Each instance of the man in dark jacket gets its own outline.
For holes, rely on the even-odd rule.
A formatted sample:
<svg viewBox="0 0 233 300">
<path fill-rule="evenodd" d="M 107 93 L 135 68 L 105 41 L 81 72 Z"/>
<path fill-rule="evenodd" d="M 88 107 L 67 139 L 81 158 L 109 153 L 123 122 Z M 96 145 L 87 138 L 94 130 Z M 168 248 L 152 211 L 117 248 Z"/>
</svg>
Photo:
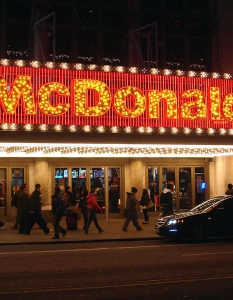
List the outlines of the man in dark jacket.
<svg viewBox="0 0 233 300">
<path fill-rule="evenodd" d="M 35 190 L 32 193 L 30 197 L 29 204 L 29 214 L 28 223 L 25 230 L 25 234 L 29 235 L 34 224 L 37 223 L 42 230 L 43 230 L 45 234 L 47 234 L 53 229 L 49 229 L 47 226 L 47 223 L 42 216 L 41 211 L 41 194 L 40 190 L 41 186 L 40 184 L 36 184 L 35 186 Z"/>
<path fill-rule="evenodd" d="M 20 190 L 18 197 L 18 216 L 19 230 L 19 234 L 24 234 L 25 232 L 26 226 L 28 222 L 29 210 L 29 196 L 27 190 L 27 184 L 25 183 L 21 185 Z"/>
<path fill-rule="evenodd" d="M 160 196 L 160 203 L 162 210 L 162 216 L 167 216 L 165 215 L 173 214 L 172 203 L 172 193 L 173 185 L 171 184 L 167 184 L 167 188 L 166 186 Z"/>
<path fill-rule="evenodd" d="M 128 231 L 127 228 L 131 220 L 132 220 L 134 226 L 136 227 L 137 231 L 141 231 L 142 229 L 140 225 L 139 226 L 137 210 L 138 201 L 135 196 L 138 190 L 134 187 L 131 188 L 131 193 L 129 192 L 125 193 L 127 194 L 126 207 L 126 212 L 127 214 L 126 219 L 123 226 L 122 231 L 126 232 Z"/>
<path fill-rule="evenodd" d="M 56 187 L 54 190 L 54 194 L 52 197 L 52 209 L 53 219 L 54 233 L 54 237 L 53 235 L 52 239 L 59 239 L 59 233 L 62 233 L 62 235 L 64 238 L 67 233 L 67 230 L 65 229 L 61 226 L 60 225 L 61 218 L 67 214 L 67 205 L 62 194 L 60 192 L 60 188 Z"/>
</svg>

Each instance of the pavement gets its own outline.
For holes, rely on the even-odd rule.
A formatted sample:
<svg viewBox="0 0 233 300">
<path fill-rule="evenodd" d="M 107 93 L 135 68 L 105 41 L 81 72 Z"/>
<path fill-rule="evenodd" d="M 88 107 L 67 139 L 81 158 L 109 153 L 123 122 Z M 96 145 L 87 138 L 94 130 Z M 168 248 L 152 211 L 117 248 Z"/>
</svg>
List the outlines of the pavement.
<svg viewBox="0 0 233 300">
<path fill-rule="evenodd" d="M 92 221 L 88 234 L 84 234 L 84 232 L 81 228 L 83 227 L 83 219 L 78 221 L 78 229 L 74 231 L 68 231 L 64 238 L 60 233 L 60 239 L 54 240 L 52 238 L 54 234 L 53 230 L 49 234 L 45 234 L 36 223 L 32 230 L 30 235 L 19 234 L 17 230 L 10 228 L 15 223 L 6 221 L 4 230 L 0 230 L 0 245 L 34 244 L 42 244 L 65 243 L 75 243 L 93 242 L 125 240 L 139 240 L 158 239 L 162 238 L 155 233 L 155 225 L 157 222 L 158 217 L 158 213 L 156 211 L 150 218 L 150 224 L 141 224 L 144 220 L 141 218 L 139 218 L 139 222 L 143 230 L 138 232 L 133 225 L 132 220 L 129 225 L 127 233 L 122 231 L 123 224 L 125 219 L 121 218 L 117 219 L 110 219 L 108 220 L 100 218 L 97 216 L 100 227 L 105 231 L 100 234 Z M 62 227 L 66 228 L 66 222 L 64 216 L 61 222 Z M 53 229 L 53 226 L 51 222 L 48 222 L 48 227 Z"/>
</svg>

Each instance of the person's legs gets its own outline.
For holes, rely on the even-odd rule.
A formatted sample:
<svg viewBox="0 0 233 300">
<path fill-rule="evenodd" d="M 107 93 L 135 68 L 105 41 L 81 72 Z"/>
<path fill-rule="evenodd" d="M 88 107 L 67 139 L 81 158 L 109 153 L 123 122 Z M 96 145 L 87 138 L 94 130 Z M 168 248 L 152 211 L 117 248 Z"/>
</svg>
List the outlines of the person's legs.
<svg viewBox="0 0 233 300">
<path fill-rule="evenodd" d="M 88 210 L 88 221 L 86 226 L 84 230 L 85 232 L 86 235 L 88 232 L 88 230 L 93 219 L 93 214 L 94 210 Z"/>
<path fill-rule="evenodd" d="M 24 229 L 25 227 L 24 232 L 25 234 L 30 235 L 31 231 L 31 230 L 33 227 L 36 221 L 36 217 L 35 214 L 32 214 L 30 213 L 27 218 L 27 221 L 25 222 Z"/>
<path fill-rule="evenodd" d="M 82 208 L 82 213 L 84 220 L 84 225 L 82 229 L 84 230 L 87 224 L 88 220 L 88 215 L 87 210 L 85 207 L 83 210 Z"/>
<path fill-rule="evenodd" d="M 127 228 L 131 220 L 131 214 L 129 211 L 125 221 L 122 229 L 123 231 L 127 231 Z"/>
<path fill-rule="evenodd" d="M 62 215 L 58 212 L 60 211 L 57 211 L 54 217 L 54 237 L 52 238 L 59 239 L 60 226 L 59 224 L 62 217 Z"/>
<path fill-rule="evenodd" d="M 100 233 L 103 232 L 102 228 L 99 226 L 96 214 L 96 211 L 94 211 L 93 216 L 93 220 L 96 227 Z"/>
<path fill-rule="evenodd" d="M 148 209 L 143 209 L 143 211 L 145 222 L 149 222 L 149 220 Z"/>
<path fill-rule="evenodd" d="M 47 234 L 51 231 L 50 230 L 47 226 L 47 223 L 43 218 L 40 212 L 39 212 L 37 213 L 36 214 L 36 221 L 39 226 L 44 232 L 46 234 Z"/>
<path fill-rule="evenodd" d="M 132 212 L 131 216 L 133 224 L 136 228 L 139 232 L 141 230 L 141 226 L 139 225 L 137 212 Z"/>
</svg>

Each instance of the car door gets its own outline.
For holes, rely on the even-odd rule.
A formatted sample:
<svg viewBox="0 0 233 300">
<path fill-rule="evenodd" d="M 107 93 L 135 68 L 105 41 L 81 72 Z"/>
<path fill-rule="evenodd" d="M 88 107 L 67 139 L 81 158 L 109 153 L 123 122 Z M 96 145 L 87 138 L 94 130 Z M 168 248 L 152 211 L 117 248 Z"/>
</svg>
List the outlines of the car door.
<svg viewBox="0 0 233 300">
<path fill-rule="evenodd" d="M 229 235 L 233 234 L 233 198 L 229 198 L 221 203 L 213 209 L 211 216 L 211 227 L 212 235 L 223 236 Z"/>
</svg>

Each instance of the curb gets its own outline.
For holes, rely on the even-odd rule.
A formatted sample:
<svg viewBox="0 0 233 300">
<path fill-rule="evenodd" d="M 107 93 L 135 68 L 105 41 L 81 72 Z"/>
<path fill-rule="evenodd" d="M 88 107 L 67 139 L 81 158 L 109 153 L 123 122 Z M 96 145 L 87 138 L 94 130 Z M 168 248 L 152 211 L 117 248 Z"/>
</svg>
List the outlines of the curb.
<svg viewBox="0 0 233 300">
<path fill-rule="evenodd" d="M 122 238 L 106 239 L 102 239 L 78 240 L 64 240 L 60 239 L 55 241 L 41 241 L 21 242 L 10 242 L 0 243 L 0 248 L 1 246 L 14 245 L 29 245 L 54 244 L 74 244 L 72 243 L 78 244 L 91 243 L 110 242 L 114 242 L 133 241 L 152 240 L 158 240 L 162 238 L 160 237 L 158 237 L 154 236 L 156 237 L 150 237 L 130 238 Z"/>
</svg>

